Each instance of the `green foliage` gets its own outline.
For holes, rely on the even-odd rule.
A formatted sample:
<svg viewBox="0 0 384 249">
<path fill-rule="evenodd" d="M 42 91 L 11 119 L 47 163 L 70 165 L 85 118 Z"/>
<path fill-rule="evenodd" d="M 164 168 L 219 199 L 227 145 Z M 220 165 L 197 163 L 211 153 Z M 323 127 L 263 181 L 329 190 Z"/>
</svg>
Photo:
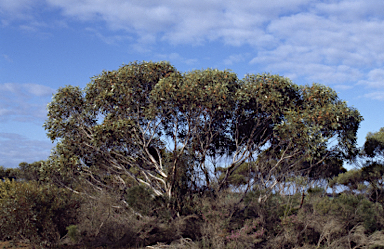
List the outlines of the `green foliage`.
<svg viewBox="0 0 384 249">
<path fill-rule="evenodd" d="M 370 157 L 381 156 L 381 157 L 384 156 L 384 127 L 382 128 L 381 128 L 379 132 L 373 133 L 368 133 L 367 138 L 366 136 L 366 141 L 364 145 L 364 151 L 366 155 Z"/>
<path fill-rule="evenodd" d="M 176 248 L 364 248 L 384 245 L 383 177 L 384 169 L 381 161 L 384 130 L 368 135 L 363 154 L 371 158 L 359 169 L 347 171 L 343 168 L 344 161 L 355 159 L 358 153 L 356 146 L 356 133 L 362 118 L 357 110 L 346 105 L 331 88 L 317 84 L 300 86 L 281 76 L 268 74 L 248 75 L 241 79 L 229 70 L 206 69 L 182 73 L 166 62 L 134 62 L 113 71 L 105 71 L 92 79 L 85 89 L 68 85 L 59 89 L 48 106 L 48 117 L 44 125 L 49 138 L 57 143 L 48 160 L 31 163 L 21 163 L 17 169 L 0 169 L 0 239 L 28 239 L 33 245 L 52 246 L 66 234 L 72 241 L 89 247 L 154 246 Z M 328 197 L 324 188 L 307 186 L 328 180 L 331 187 L 342 186 L 350 190 L 333 198 Z M 298 190 L 292 195 L 277 194 L 296 188 L 307 189 L 307 195 Z M 66 189 L 82 194 L 81 201 Z"/>
<path fill-rule="evenodd" d="M 25 162 L 20 163 L 18 169 L 18 178 L 23 180 L 30 181 L 39 181 L 43 180 L 41 174 L 41 168 L 45 161 L 38 161 L 30 164 Z"/>
<path fill-rule="evenodd" d="M 329 181 L 329 186 L 334 187 L 340 185 L 347 187 L 348 191 L 356 193 L 361 193 L 369 197 L 372 201 L 377 202 L 384 203 L 384 181 L 383 183 L 384 168 L 382 164 L 374 161 L 367 161 L 364 166 L 360 169 L 353 169 L 346 172 L 340 174 Z"/>
<path fill-rule="evenodd" d="M 203 197 L 195 196 L 194 208 L 199 211 L 193 215 L 172 216 L 169 211 L 165 215 L 166 203 L 161 201 L 143 186 L 136 186 L 127 190 L 126 198 L 129 208 L 119 206 L 118 196 L 105 193 L 96 198 L 83 201 L 75 220 L 68 222 L 68 216 L 58 224 L 66 223 L 61 237 L 67 232 L 73 242 L 93 247 L 104 246 L 117 247 L 122 246 L 143 247 L 156 244 L 171 248 L 257 248 L 295 248 L 299 247 L 312 248 L 347 248 L 354 245 L 369 246 L 383 246 L 384 213 L 381 204 L 371 202 L 363 196 L 344 193 L 333 199 L 323 195 L 325 189 L 317 188 L 310 188 L 303 206 L 298 208 L 302 195 L 286 196 L 275 194 L 262 203 L 256 201 L 261 194 L 257 191 L 250 191 L 244 196 L 238 192 L 232 192 L 228 189 L 217 196 Z M 51 245 L 59 238 L 55 217 L 65 215 L 63 210 L 58 213 L 48 211 L 64 205 L 67 211 L 74 211 L 74 207 L 68 206 L 68 199 L 63 198 L 63 193 L 55 187 L 29 182 L 12 182 L 8 180 L 1 185 L 1 235 L 7 234 L 8 238 L 29 238 L 34 244 Z M 60 197 L 53 197 L 42 190 L 52 188 Z M 44 192 L 44 194 L 32 195 L 36 192 Z M 64 204 L 56 199 L 67 200 Z M 131 211 L 141 210 L 140 214 Z M 11 218 L 7 217 L 14 210 Z M 21 191 L 23 198 L 18 197 Z M 19 206 L 22 199 L 24 204 Z"/>
<path fill-rule="evenodd" d="M 347 106 L 331 88 L 317 84 L 300 86 L 281 76 L 268 74 L 248 75 L 242 79 L 229 70 L 206 69 L 180 73 L 168 62 L 134 62 L 113 71 L 103 72 L 92 79 L 85 89 L 71 86 L 60 88 L 48 106 L 48 118 L 44 125 L 51 140 L 58 142 L 48 161 L 37 164 L 22 164 L 23 172 L 31 171 L 32 180 L 41 179 L 84 193 L 89 198 L 83 216 L 77 227 L 82 241 L 93 236 L 100 243 L 112 244 L 147 245 L 155 241 L 170 242 L 178 236 L 190 235 L 204 247 L 251 248 L 257 245 L 268 247 L 267 237 L 282 247 L 292 247 L 297 244 L 323 245 L 325 241 L 332 241 L 331 237 L 321 237 L 326 223 L 316 220 L 321 228 L 305 222 L 305 217 L 313 218 L 316 211 L 326 219 L 337 215 L 336 207 L 347 210 L 346 216 L 357 224 L 363 223 L 368 234 L 380 226 L 362 213 L 361 209 L 372 210 L 371 216 L 377 217 L 377 210 L 372 207 L 371 202 L 360 199 L 334 203 L 323 197 L 323 190 L 309 189 L 309 195 L 282 196 L 273 194 L 277 187 L 289 183 L 304 187 L 310 181 L 334 178 L 334 184 L 344 184 L 353 189 L 361 188 L 361 179 L 377 182 L 381 171 L 375 166 L 360 172 L 344 172 L 343 161 L 354 159 L 358 152 L 356 148 L 356 133 L 362 118 L 358 111 Z M 332 214 L 321 213 L 324 204 Z M 196 232 L 186 229 L 187 220 Z M 282 237 L 291 235 L 291 241 Z M 310 211 L 302 211 L 306 206 Z M 166 223 L 171 222 L 175 228 Z"/>
<path fill-rule="evenodd" d="M 191 203 L 184 205 L 186 199 L 192 201 L 194 193 L 207 189 L 219 192 L 231 185 L 239 187 L 253 181 L 256 185 L 271 191 L 274 185 L 265 184 L 274 180 L 281 181 L 286 177 L 307 176 L 317 179 L 333 176 L 342 171 L 342 160 L 355 158 L 356 154 L 356 132 L 362 118 L 357 110 L 347 106 L 331 88 L 317 84 L 309 86 L 300 86 L 281 76 L 268 74 L 248 75 L 241 81 L 232 71 L 211 69 L 180 73 L 167 62 L 135 62 L 95 76 L 85 89 L 69 86 L 59 89 L 48 107 L 48 118 L 44 125 L 51 140 L 58 143 L 49 160 L 40 169 L 40 173 L 60 183 L 72 187 L 75 179 L 93 185 L 95 189 L 120 191 L 136 184 L 143 184 L 158 196 L 165 196 L 172 203 L 171 208 L 179 212 L 190 209 Z M 337 139 L 336 143 L 331 143 L 331 139 Z"/>
<path fill-rule="evenodd" d="M 241 187 L 245 185 L 256 175 L 255 172 L 256 167 L 254 162 L 250 163 L 246 162 L 242 164 L 235 170 L 233 172 L 227 179 L 226 183 L 227 187 L 230 185 L 234 187 Z M 219 177 L 219 181 L 220 181 L 225 177 L 225 173 L 227 169 L 222 167 L 219 167 L 215 170 L 220 174 Z"/>
<path fill-rule="evenodd" d="M 349 186 L 353 182 L 353 188 L 365 193 L 371 200 L 377 202 L 384 203 L 384 163 L 383 159 L 384 145 L 384 128 L 381 128 L 379 132 L 373 133 L 368 133 L 365 144 L 360 154 L 360 159 L 361 161 L 359 170 L 354 170 L 353 177 L 351 172 L 349 177 L 344 176 L 344 178 L 352 178 L 348 181 L 350 182 Z M 334 181 L 341 181 L 336 178 Z M 346 184 L 341 182 L 341 184 Z"/>
<path fill-rule="evenodd" d="M 7 169 L 2 166 L 0 166 L 0 180 L 13 179 L 19 178 L 18 177 L 18 171 L 15 169 L 11 168 L 7 168 Z"/>
<path fill-rule="evenodd" d="M 78 222 L 76 226 L 80 235 L 78 243 L 94 249 L 101 246 L 110 248 L 140 248 L 162 242 L 169 243 L 176 241 L 182 237 L 194 239 L 200 238 L 199 234 L 198 217 L 194 216 L 170 217 L 169 210 L 161 209 L 156 205 L 160 200 L 150 197 L 150 193 L 138 194 L 138 198 L 132 197 L 136 199 L 131 201 L 139 201 L 141 204 L 133 205 L 127 208 L 120 206 L 119 200 L 115 196 L 106 193 L 102 193 L 95 199 L 89 199 L 84 201 L 80 209 Z M 149 215 L 142 215 L 131 210 L 137 208 L 145 208 Z M 141 190 L 148 191 L 145 188 L 135 187 L 135 191 L 139 192 Z M 140 197 L 149 198 L 141 201 Z M 143 207 L 144 202 L 150 207 Z M 165 216 L 168 211 L 168 217 Z"/>
<path fill-rule="evenodd" d="M 290 212 L 286 212 L 282 215 L 282 206 L 296 206 L 298 202 L 294 200 L 293 205 L 289 205 L 291 198 L 290 196 L 275 196 L 259 208 L 262 210 L 268 208 L 269 212 L 259 212 L 262 216 L 265 222 L 263 225 L 268 239 L 262 242 L 263 248 L 349 248 L 358 245 L 362 248 L 372 245 L 381 245 L 384 238 L 382 231 L 384 223 L 381 217 L 383 213 L 382 206 L 371 202 L 362 196 L 355 196 L 351 194 L 343 194 L 338 197 L 331 199 L 326 196 L 315 194 L 311 191 L 310 195 L 306 196 L 303 206 L 297 209 L 293 208 Z M 279 219 L 274 218 L 279 215 Z"/>
<path fill-rule="evenodd" d="M 80 234 L 77 226 L 75 225 L 71 225 L 66 228 L 67 232 L 68 230 L 68 235 L 71 240 L 76 243 L 77 243 L 80 237 Z"/>
<path fill-rule="evenodd" d="M 36 182 L 19 182 L 7 180 L 0 182 L 0 235 L 2 239 L 11 239 L 16 240 L 23 239 L 27 239 L 33 244 L 38 244 L 44 246 L 48 246 L 57 242 L 60 238 L 66 234 L 66 227 L 76 221 L 76 211 L 79 206 L 80 202 L 69 192 L 51 185 L 40 185 Z"/>
<path fill-rule="evenodd" d="M 128 189 L 126 196 L 125 194 L 126 201 L 135 211 L 147 216 L 156 216 L 163 219 L 169 219 L 171 215 L 169 211 L 166 206 L 166 202 L 160 196 L 155 196 L 153 192 L 149 189 L 141 185 L 139 185 Z"/>
<path fill-rule="evenodd" d="M 349 194 L 342 194 L 337 198 L 331 200 L 324 198 L 320 201 L 316 203 L 314 207 L 315 211 L 322 215 L 327 215 L 335 217 L 342 222 L 346 227 L 350 229 L 358 224 L 363 223 L 366 230 L 373 232 L 378 228 L 377 220 L 377 216 L 381 214 L 376 211 L 377 206 L 373 203 L 363 197 Z"/>
<path fill-rule="evenodd" d="M 331 179 L 329 184 L 331 188 L 332 187 L 338 184 L 339 185 L 343 185 L 348 187 L 351 191 L 353 190 L 357 190 L 360 184 L 364 182 L 364 179 L 362 175 L 362 171 L 357 169 L 353 169 L 343 173 L 339 174 L 336 178 L 335 176 L 332 180 Z"/>
</svg>

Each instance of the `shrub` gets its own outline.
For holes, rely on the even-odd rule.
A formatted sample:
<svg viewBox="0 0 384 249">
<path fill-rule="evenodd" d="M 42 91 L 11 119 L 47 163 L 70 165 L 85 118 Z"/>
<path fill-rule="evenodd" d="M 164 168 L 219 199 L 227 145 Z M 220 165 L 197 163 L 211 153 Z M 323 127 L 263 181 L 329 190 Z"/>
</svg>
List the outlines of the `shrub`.
<svg viewBox="0 0 384 249">
<path fill-rule="evenodd" d="M 141 247 L 158 243 L 156 242 L 168 243 L 181 238 L 180 234 L 188 232 L 188 221 L 193 221 L 192 216 L 188 219 L 171 219 L 165 220 L 166 215 L 160 215 L 155 209 L 159 207 L 156 204 L 158 200 L 152 197 L 146 192 L 139 193 L 140 188 L 135 188 L 132 192 L 138 193 L 137 199 L 138 203 L 134 203 L 133 199 L 127 200 L 133 206 L 123 206 L 118 195 L 114 195 L 110 193 L 101 192 L 95 195 L 95 199 L 90 198 L 84 201 L 80 209 L 79 219 L 79 223 L 76 224 L 80 235 L 79 243 L 85 244 L 86 246 L 93 247 L 105 246 L 112 247 Z M 135 197 L 131 192 L 131 198 Z M 166 209 L 160 206 L 160 210 Z M 145 207 L 144 203 L 148 204 Z"/>
<path fill-rule="evenodd" d="M 66 228 L 68 232 L 68 235 L 71 240 L 76 243 L 78 242 L 80 236 L 78 228 L 76 225 L 71 225 Z"/>
<path fill-rule="evenodd" d="M 380 224 L 376 223 L 378 222 L 377 216 L 382 216 L 378 205 L 376 205 L 368 200 L 362 196 L 356 196 L 351 194 L 347 194 L 343 193 L 338 197 L 332 200 L 325 198 L 320 199 L 318 202 L 314 203 L 315 211 L 321 215 L 326 215 L 329 217 L 338 217 L 345 225 L 348 230 L 352 229 L 354 227 L 359 224 L 363 224 L 365 228 L 368 232 L 373 232 L 379 228 Z"/>
<path fill-rule="evenodd" d="M 76 213 L 77 209 L 80 205 L 80 200 L 73 195 L 69 191 L 50 185 L 40 185 L 36 182 L 19 182 L 7 180 L 0 182 L 0 239 L 10 239 L 14 240 L 27 239 L 33 244 L 37 244 L 43 246 L 49 246 L 56 243 L 60 238 L 66 234 L 66 227 L 76 222 Z"/>
<path fill-rule="evenodd" d="M 164 219 L 169 219 L 171 216 L 171 210 L 166 206 L 166 202 L 163 197 L 157 196 L 154 195 L 153 191 L 141 185 L 137 185 L 128 189 L 125 198 L 126 201 L 131 208 L 142 215 L 160 217 Z"/>
</svg>

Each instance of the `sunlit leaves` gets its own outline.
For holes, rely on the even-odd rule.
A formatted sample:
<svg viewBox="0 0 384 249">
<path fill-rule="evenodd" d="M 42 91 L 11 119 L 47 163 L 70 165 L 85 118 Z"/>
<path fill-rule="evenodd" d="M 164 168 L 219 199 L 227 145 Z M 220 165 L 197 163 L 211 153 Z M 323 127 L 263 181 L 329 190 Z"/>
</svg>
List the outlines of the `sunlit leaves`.
<svg viewBox="0 0 384 249">
<path fill-rule="evenodd" d="M 362 118 L 358 112 L 339 99 L 336 93 L 328 87 L 316 84 L 309 86 L 298 86 L 287 78 L 270 74 L 248 75 L 242 80 L 238 79 L 236 74 L 228 70 L 207 69 L 181 73 L 168 63 L 162 62 L 133 62 L 114 71 L 106 71 L 94 77 L 84 90 L 70 86 L 59 89 L 48 107 L 48 119 L 45 126 L 51 139 L 60 141 L 54 154 L 58 164 L 64 167 L 66 162 L 85 171 L 98 174 L 130 177 L 150 187 L 159 194 L 172 190 L 178 172 L 186 172 L 178 168 L 182 158 L 188 157 L 188 161 L 193 165 L 188 172 L 196 178 L 195 186 L 204 184 L 209 185 L 213 179 L 213 167 L 221 166 L 227 176 L 219 179 L 226 182 L 229 175 L 246 162 L 255 161 L 255 165 L 265 163 L 267 169 L 273 169 L 275 174 L 279 172 L 299 172 L 303 174 L 319 171 L 312 170 L 315 161 L 320 161 L 330 155 L 342 158 L 353 156 L 356 140 L 356 132 Z M 220 157 L 228 160 L 220 165 L 213 165 L 213 161 Z M 172 159 L 161 158 L 157 151 L 170 155 Z M 331 144 L 331 139 L 339 139 L 336 143 Z M 200 179 L 203 174 L 205 181 Z"/>
<path fill-rule="evenodd" d="M 93 107 L 95 113 L 100 113 L 105 114 L 110 113 L 125 118 L 135 113 L 140 113 L 144 112 L 144 115 L 151 115 L 151 110 L 149 107 L 151 103 L 149 97 L 153 87 L 157 84 L 160 79 L 167 77 L 177 71 L 169 64 L 164 62 L 154 63 L 135 63 L 137 62 L 122 66 L 119 70 L 104 72 L 100 75 L 94 77 L 85 90 L 87 102 Z"/>
<path fill-rule="evenodd" d="M 367 136 L 366 141 L 364 145 L 364 152 L 370 157 L 379 156 L 383 156 L 384 154 L 384 128 L 381 128 L 379 132 L 373 133 L 369 133 Z"/>
</svg>

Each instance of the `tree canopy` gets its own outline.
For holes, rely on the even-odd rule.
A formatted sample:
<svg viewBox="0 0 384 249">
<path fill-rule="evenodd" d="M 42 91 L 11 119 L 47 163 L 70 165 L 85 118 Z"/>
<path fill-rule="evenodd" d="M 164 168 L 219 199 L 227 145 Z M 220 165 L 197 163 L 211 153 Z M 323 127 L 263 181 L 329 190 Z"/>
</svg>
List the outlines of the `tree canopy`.
<svg viewBox="0 0 384 249">
<path fill-rule="evenodd" d="M 304 176 L 319 178 L 340 170 L 340 160 L 352 159 L 357 155 L 356 142 L 356 133 L 362 118 L 358 111 L 339 99 L 335 91 L 328 87 L 317 84 L 300 86 L 281 76 L 268 74 L 249 75 L 239 80 L 236 74 L 228 70 L 205 69 L 182 73 L 166 62 L 133 62 L 114 71 L 105 71 L 92 79 L 85 89 L 68 85 L 59 89 L 48 106 L 48 118 L 44 125 L 50 139 L 58 142 L 46 166 L 50 172 L 60 172 L 55 176 L 58 181 L 67 182 L 69 176 L 76 175 L 96 189 L 117 189 L 122 191 L 133 184 L 139 183 L 146 186 L 158 196 L 177 197 L 180 190 L 197 191 L 204 189 L 219 191 L 225 188 L 237 173 L 247 174 L 247 167 L 250 174 L 243 178 L 243 184 L 271 189 L 285 177 Z"/>
<path fill-rule="evenodd" d="M 379 157 L 383 158 L 384 154 L 384 127 L 377 132 L 375 133 L 368 133 L 365 144 L 364 145 L 364 153 L 369 157 Z"/>
</svg>

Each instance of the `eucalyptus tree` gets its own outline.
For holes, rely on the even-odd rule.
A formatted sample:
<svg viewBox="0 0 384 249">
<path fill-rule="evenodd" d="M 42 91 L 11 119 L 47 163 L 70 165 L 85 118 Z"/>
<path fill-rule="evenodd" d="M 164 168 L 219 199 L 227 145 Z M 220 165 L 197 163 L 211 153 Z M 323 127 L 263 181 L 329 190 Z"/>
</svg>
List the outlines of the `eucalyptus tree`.
<svg viewBox="0 0 384 249">
<path fill-rule="evenodd" d="M 370 191 L 366 191 L 371 194 L 371 197 L 373 201 L 384 203 L 384 128 L 381 128 L 378 132 L 372 133 L 368 133 L 361 153 L 362 161 L 361 167 L 359 170 L 361 173 L 361 184 L 368 185 Z"/>
<path fill-rule="evenodd" d="M 19 178 L 19 174 L 18 169 L 12 168 L 5 168 L 4 166 L 0 166 L 0 181 L 5 181 L 7 179 L 17 179 Z"/>
<path fill-rule="evenodd" d="M 384 157 L 384 127 L 377 132 L 373 133 L 369 132 L 366 138 L 366 141 L 363 148 L 364 150 L 364 154 L 371 158 L 377 157 L 375 158 L 382 161 Z"/>
<path fill-rule="evenodd" d="M 61 176 L 56 179 L 68 179 L 73 173 L 96 190 L 109 189 L 125 189 L 136 182 L 147 186 L 158 196 L 175 197 L 180 186 L 191 190 L 208 189 L 219 192 L 226 187 L 237 170 L 248 164 L 253 174 L 246 178 L 247 183 L 271 189 L 286 176 L 318 174 L 328 169 L 328 165 L 324 163 L 328 158 L 349 159 L 356 155 L 356 132 L 362 119 L 358 111 L 346 105 L 332 89 L 321 85 L 299 86 L 284 77 L 269 74 L 248 75 L 241 81 L 232 71 L 211 69 L 181 73 L 167 62 L 133 62 L 114 71 L 106 71 L 94 77 L 85 89 L 68 86 L 59 89 L 48 106 L 48 118 L 44 125 L 51 140 L 58 143 L 50 158 L 51 163 L 46 165 L 47 169 Z"/>
</svg>

